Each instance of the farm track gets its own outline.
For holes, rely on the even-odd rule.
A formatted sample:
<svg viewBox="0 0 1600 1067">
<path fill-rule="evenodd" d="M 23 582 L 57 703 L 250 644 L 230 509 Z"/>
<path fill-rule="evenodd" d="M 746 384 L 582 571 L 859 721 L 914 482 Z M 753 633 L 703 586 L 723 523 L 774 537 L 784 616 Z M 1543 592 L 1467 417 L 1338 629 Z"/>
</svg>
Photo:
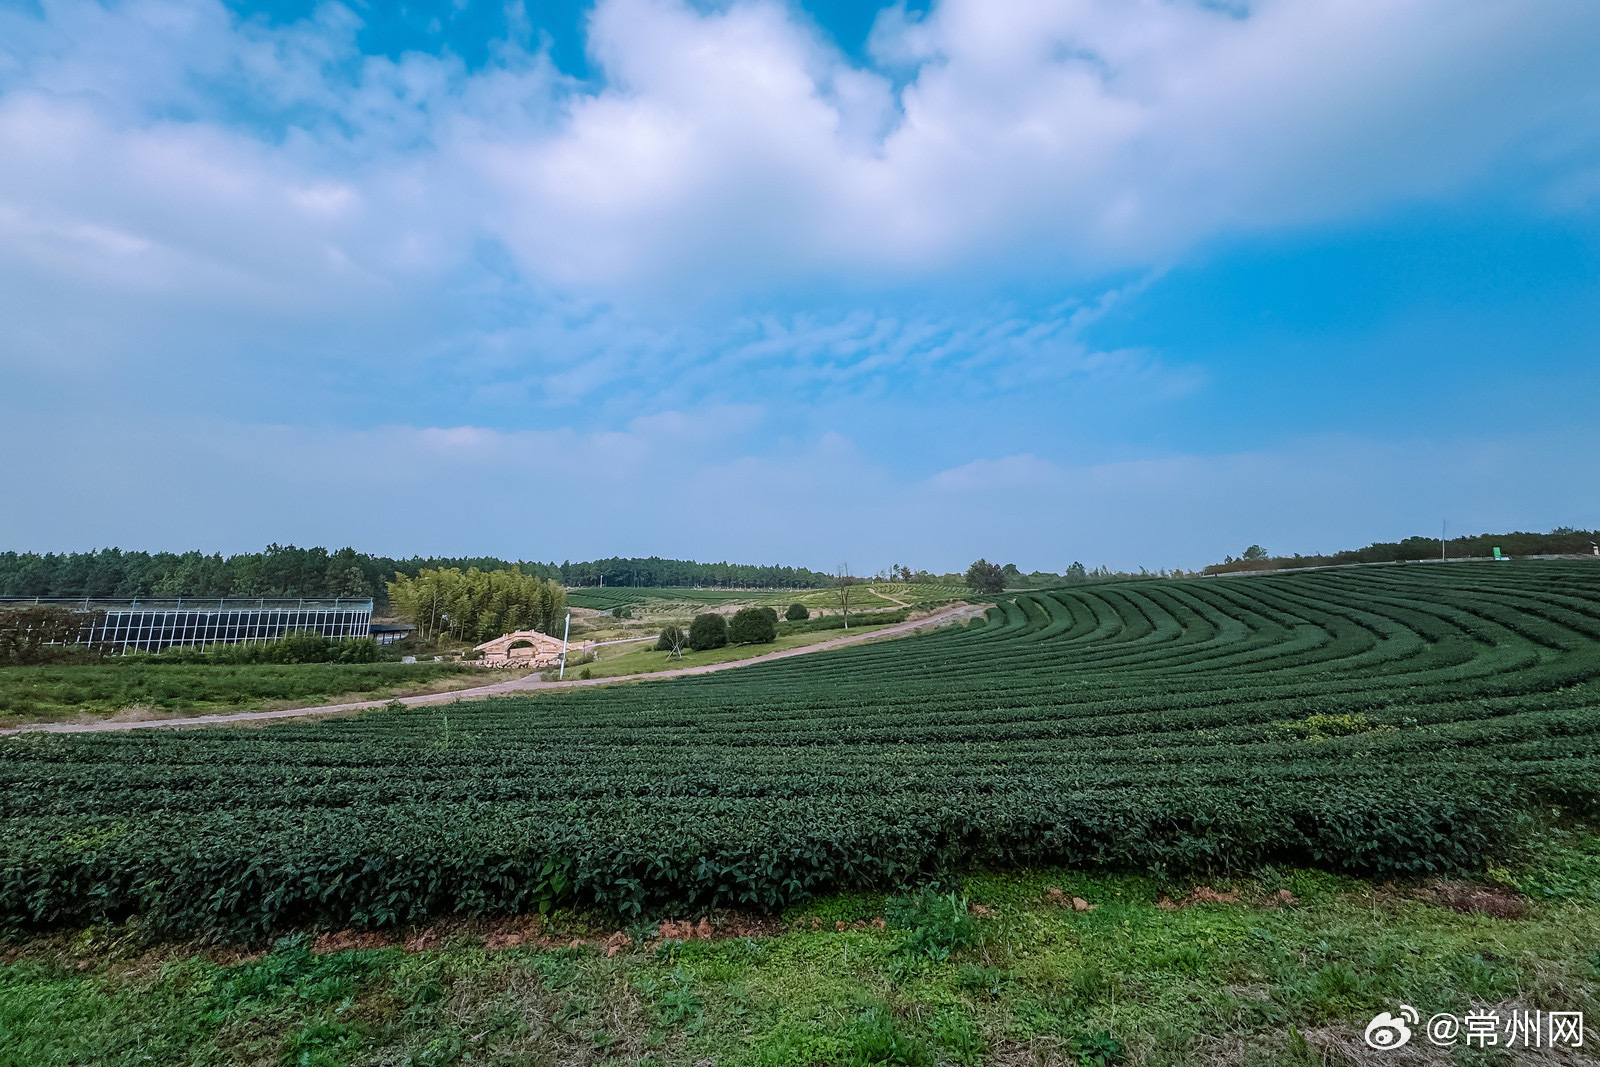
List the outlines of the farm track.
<svg viewBox="0 0 1600 1067">
<path fill-rule="evenodd" d="M 1228 871 L 1284 862 L 1387 877 L 1479 868 L 1505 853 L 1532 814 L 1600 815 L 1600 567 L 1588 561 L 1523 561 L 1255 575 L 1250 581 L 1136 580 L 1018 594 L 988 611 L 985 623 L 863 644 L 799 663 L 786 654 L 713 678 L 682 677 L 672 684 L 541 687 L 435 711 L 414 706 L 349 718 L 279 723 L 262 730 L 124 731 L 16 738 L 0 746 L 0 918 L 43 926 L 141 914 L 158 929 L 263 931 L 288 923 L 387 925 L 461 912 L 510 912 L 571 900 L 628 915 L 724 905 L 771 909 L 835 887 L 902 885 L 965 866 L 1047 863 L 1177 871 Z"/>
<path fill-rule="evenodd" d="M 568 690 L 620 683 L 674 678 L 708 674 L 862 643 L 879 638 L 899 636 L 929 627 L 940 626 L 981 613 L 983 609 L 964 605 L 943 610 L 919 619 L 807 645 L 726 662 L 604 678 L 543 681 L 535 674 L 482 686 L 405 697 L 252 712 L 243 712 L 129 721 L 107 721 L 83 723 L 38 723 L 0 729 L 0 737 L 31 733 L 66 734 L 112 732 L 160 728 L 183 728 L 272 721 L 286 719 L 344 715 L 385 707 L 396 702 L 407 707 L 430 706 L 545 691 Z M 639 638 L 599 644 L 617 644 L 648 639 Z"/>
</svg>

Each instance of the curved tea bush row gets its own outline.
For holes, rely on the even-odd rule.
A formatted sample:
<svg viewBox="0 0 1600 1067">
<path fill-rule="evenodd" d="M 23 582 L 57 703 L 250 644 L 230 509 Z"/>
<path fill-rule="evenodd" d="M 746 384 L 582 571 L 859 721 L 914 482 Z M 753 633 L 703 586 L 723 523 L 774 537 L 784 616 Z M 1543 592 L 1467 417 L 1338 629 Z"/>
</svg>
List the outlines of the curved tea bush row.
<svg viewBox="0 0 1600 1067">
<path fill-rule="evenodd" d="M 1028 594 L 993 608 L 984 624 L 706 676 L 245 730 L 23 737 L 0 745 L 0 916 L 17 925 L 77 924 L 137 915 L 171 932 L 262 931 L 291 922 L 336 925 L 416 922 L 441 913 L 522 910 L 574 898 L 625 914 L 717 904 L 775 907 L 836 886 L 900 886 L 937 871 L 976 864 L 1068 863 L 1198 872 L 1285 861 L 1351 871 L 1410 873 L 1478 866 L 1507 846 L 1537 804 L 1593 813 L 1600 798 L 1600 565 L 1519 561 L 1211 580 L 1126 582 Z"/>
</svg>

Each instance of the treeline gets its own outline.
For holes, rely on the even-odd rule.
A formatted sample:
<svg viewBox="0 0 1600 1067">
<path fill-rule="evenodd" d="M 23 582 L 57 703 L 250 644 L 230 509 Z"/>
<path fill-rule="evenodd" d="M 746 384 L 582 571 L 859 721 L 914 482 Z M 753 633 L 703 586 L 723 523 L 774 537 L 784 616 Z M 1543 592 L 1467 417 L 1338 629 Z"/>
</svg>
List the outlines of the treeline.
<svg viewBox="0 0 1600 1067">
<path fill-rule="evenodd" d="M 0 552 L 0 596 L 129 598 L 136 597 L 374 597 L 380 613 L 388 611 L 387 585 L 398 574 L 415 579 L 423 570 L 498 571 L 511 570 L 573 586 L 604 585 L 661 587 L 704 586 L 723 588 L 820 588 L 828 583 L 828 576 L 802 568 L 666 560 L 655 557 L 558 564 L 485 558 L 418 557 L 400 559 L 364 554 L 347 547 L 336 551 L 272 544 L 261 552 L 234 555 L 129 551 L 114 548 L 82 553 Z"/>
<path fill-rule="evenodd" d="M 564 586 L 599 586 L 603 577 L 605 586 L 656 588 L 700 587 L 742 589 L 812 589 L 825 587 L 833 582 L 830 575 L 803 568 L 781 566 L 694 562 L 658 558 L 615 558 L 579 563 L 565 562 L 556 569 Z"/>
<path fill-rule="evenodd" d="M 1257 570 L 1273 570 L 1360 563 L 1382 563 L 1458 557 L 1491 557 L 1496 547 L 1509 556 L 1593 554 L 1600 541 L 1600 531 L 1584 531 L 1566 527 L 1559 527 L 1547 533 L 1518 532 L 1437 538 L 1415 536 L 1396 542 L 1375 542 L 1365 547 L 1322 555 L 1273 556 L 1254 544 L 1237 559 L 1230 556 L 1222 563 L 1206 567 L 1203 573 L 1210 574 Z"/>
</svg>

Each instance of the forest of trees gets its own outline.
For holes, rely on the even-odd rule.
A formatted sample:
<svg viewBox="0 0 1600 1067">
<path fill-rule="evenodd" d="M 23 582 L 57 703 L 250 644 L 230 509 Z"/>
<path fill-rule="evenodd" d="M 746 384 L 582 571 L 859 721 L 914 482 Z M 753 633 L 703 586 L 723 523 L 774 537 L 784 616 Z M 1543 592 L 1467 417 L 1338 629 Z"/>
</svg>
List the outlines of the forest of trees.
<svg viewBox="0 0 1600 1067">
<path fill-rule="evenodd" d="M 820 588 L 828 584 L 829 576 L 802 568 L 664 560 L 657 557 L 556 564 L 491 558 L 393 558 L 364 554 L 347 547 L 336 551 L 271 544 L 262 552 L 233 555 L 129 551 L 114 548 L 82 553 L 34 553 L 0 552 L 0 596 L 129 598 L 134 597 L 305 597 L 372 596 L 381 612 L 387 612 L 387 585 L 398 574 L 414 579 L 424 570 L 512 570 L 574 586 L 599 585 L 602 575 L 607 586 L 758 588 Z"/>
<path fill-rule="evenodd" d="M 579 563 L 562 563 L 558 569 L 563 584 L 570 586 L 599 585 L 602 575 L 606 586 L 628 586 L 650 588 L 702 587 L 744 589 L 808 589 L 823 588 L 833 583 L 831 576 L 804 568 L 769 565 L 732 564 L 724 562 L 707 564 L 651 557 L 647 558 L 615 558 Z"/>
<path fill-rule="evenodd" d="M 1448 538 L 1410 537 L 1398 542 L 1376 542 L 1362 548 L 1321 555 L 1273 556 L 1259 546 L 1252 545 L 1237 560 L 1230 556 L 1224 563 L 1205 567 L 1205 574 L 1246 570 L 1271 570 L 1358 563 L 1377 563 L 1437 559 L 1443 554 L 1449 557 L 1490 557 L 1496 547 L 1509 556 L 1592 554 L 1600 540 L 1600 531 L 1584 531 L 1566 527 L 1559 527 L 1547 533 L 1516 532 L 1499 534 L 1480 534 Z"/>
</svg>

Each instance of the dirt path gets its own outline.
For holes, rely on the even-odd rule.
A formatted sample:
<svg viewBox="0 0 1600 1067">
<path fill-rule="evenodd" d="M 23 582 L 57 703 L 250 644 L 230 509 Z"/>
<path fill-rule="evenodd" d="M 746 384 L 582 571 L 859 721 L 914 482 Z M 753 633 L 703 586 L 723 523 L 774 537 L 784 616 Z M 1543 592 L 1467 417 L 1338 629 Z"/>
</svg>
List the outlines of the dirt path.
<svg viewBox="0 0 1600 1067">
<path fill-rule="evenodd" d="M 661 671 L 588 680 L 541 681 L 536 674 L 478 687 L 398 698 L 398 702 L 407 706 L 424 706 L 557 689 L 564 689 L 705 674 L 813 653 L 938 626 L 984 613 L 985 605 L 959 605 L 915 620 L 780 651 L 767 653 L 744 659 Z M 117 722 L 29 724 L 0 730 L 0 736 L 30 733 L 88 733 L 245 723 L 297 717 L 340 715 L 384 706 L 394 701 L 371 700 L 358 702 L 291 709 Z"/>
<path fill-rule="evenodd" d="M 878 591 L 873 586 L 868 586 L 868 591 L 881 598 L 889 601 L 903 608 L 909 608 L 912 606 L 904 601 L 885 593 Z"/>
</svg>

